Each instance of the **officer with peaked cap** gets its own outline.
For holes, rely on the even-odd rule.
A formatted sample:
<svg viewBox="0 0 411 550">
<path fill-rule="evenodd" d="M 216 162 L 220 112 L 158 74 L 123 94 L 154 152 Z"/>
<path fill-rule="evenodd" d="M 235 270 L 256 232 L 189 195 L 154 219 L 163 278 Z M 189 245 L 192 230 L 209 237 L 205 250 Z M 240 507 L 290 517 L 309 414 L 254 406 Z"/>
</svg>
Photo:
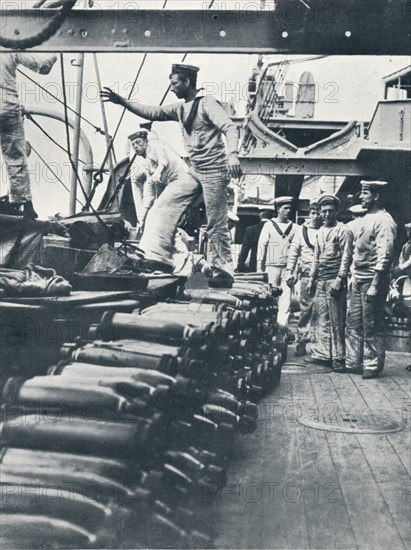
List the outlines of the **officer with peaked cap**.
<svg viewBox="0 0 411 550">
<path fill-rule="evenodd" d="M 132 149 L 137 156 L 134 161 L 131 171 L 131 184 L 136 212 L 138 220 L 140 234 L 145 228 L 145 224 L 147 216 L 155 201 L 161 194 L 168 185 L 172 184 L 181 177 L 188 173 L 188 166 L 170 146 L 163 141 L 153 137 L 146 128 L 140 126 L 140 128 L 128 137 L 131 143 Z M 148 231 L 151 229 L 147 227 Z"/>
<path fill-rule="evenodd" d="M 344 372 L 345 349 L 344 332 L 346 309 L 346 281 L 352 258 L 352 250 L 353 234 L 345 225 L 337 221 L 337 212 L 340 201 L 334 194 L 323 194 L 319 198 L 320 211 L 324 224 L 318 231 L 314 251 L 314 257 L 308 285 L 308 292 L 313 295 L 315 287 L 315 308 L 312 320 L 312 327 L 313 343 L 311 347 L 311 358 L 306 360 L 309 363 L 331 365 L 335 372 Z"/>
<path fill-rule="evenodd" d="M 266 271 L 271 284 L 282 289 L 282 293 L 278 300 L 278 323 L 287 327 L 290 313 L 291 295 L 291 289 L 286 283 L 287 276 L 286 271 L 288 252 L 297 226 L 289 219 L 292 207 L 293 197 L 289 196 L 282 196 L 275 199 L 275 204 L 277 212 L 277 217 L 272 219 L 262 227 L 258 245 L 259 259 L 258 266 L 260 271 Z"/>
<path fill-rule="evenodd" d="M 384 368 L 385 352 L 384 334 L 385 330 L 384 319 L 384 306 L 389 287 L 389 275 L 394 253 L 394 244 L 396 236 L 396 225 L 392 217 L 383 207 L 383 194 L 388 182 L 362 180 L 361 185 L 362 190 L 360 195 L 361 205 L 367 210 L 367 214 L 362 218 L 354 246 L 350 306 L 347 316 L 346 339 L 346 371 L 355 374 L 362 374 L 365 379 L 376 378 Z"/>
<path fill-rule="evenodd" d="M 307 290 L 309 278 L 314 256 L 314 247 L 316 240 L 318 231 L 322 224 L 317 197 L 310 200 L 309 211 L 309 216 L 303 225 L 297 227 L 295 234 L 289 249 L 287 265 L 287 285 L 293 287 L 296 282 L 296 267 L 298 271 L 298 278 L 300 282 L 299 303 L 300 301 L 300 316 L 297 329 L 297 345 L 295 353 L 296 356 L 302 356 L 306 354 L 306 344 L 311 341 L 311 318 L 313 310 L 314 298 Z"/>
<path fill-rule="evenodd" d="M 121 105 L 140 117 L 154 121 L 177 121 L 180 126 L 191 165 L 188 174 L 180 178 L 171 186 L 167 187 L 150 212 L 141 244 L 146 256 L 141 267 L 168 271 L 172 265 L 173 243 L 178 222 L 184 212 L 203 193 L 208 223 L 208 262 L 214 267 L 208 281 L 210 285 L 220 285 L 223 281 L 230 287 L 233 282 L 232 271 L 231 242 L 227 221 L 227 187 L 230 177 L 238 178 L 242 174 L 238 157 L 238 130 L 214 96 L 205 96 L 197 86 L 198 67 L 185 64 L 176 64 L 172 66 L 170 77 L 171 91 L 180 99 L 185 101 L 163 106 L 149 106 L 125 99 L 108 88 L 101 92 L 104 101 L 110 101 Z M 224 135 L 227 145 L 223 142 Z"/>
</svg>

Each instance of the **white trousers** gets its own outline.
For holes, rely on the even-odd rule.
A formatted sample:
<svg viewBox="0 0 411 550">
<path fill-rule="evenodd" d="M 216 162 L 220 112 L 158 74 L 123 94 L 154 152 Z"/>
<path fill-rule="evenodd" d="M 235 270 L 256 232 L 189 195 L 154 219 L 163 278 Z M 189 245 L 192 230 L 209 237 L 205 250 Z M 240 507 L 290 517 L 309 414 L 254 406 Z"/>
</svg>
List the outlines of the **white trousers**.
<svg viewBox="0 0 411 550">
<path fill-rule="evenodd" d="M 20 110 L 16 111 L 6 112 L 0 113 L 0 142 L 3 158 L 6 165 L 10 187 L 9 190 L 9 199 L 10 203 L 20 203 L 32 200 L 26 150 L 26 143 L 22 115 Z"/>
<path fill-rule="evenodd" d="M 278 299 L 278 323 L 282 325 L 287 326 L 290 314 L 291 296 L 291 289 L 286 283 L 287 275 L 286 266 L 281 267 L 273 266 L 266 266 L 265 270 L 268 275 L 269 281 L 273 286 L 281 288 L 283 292 Z"/>
</svg>

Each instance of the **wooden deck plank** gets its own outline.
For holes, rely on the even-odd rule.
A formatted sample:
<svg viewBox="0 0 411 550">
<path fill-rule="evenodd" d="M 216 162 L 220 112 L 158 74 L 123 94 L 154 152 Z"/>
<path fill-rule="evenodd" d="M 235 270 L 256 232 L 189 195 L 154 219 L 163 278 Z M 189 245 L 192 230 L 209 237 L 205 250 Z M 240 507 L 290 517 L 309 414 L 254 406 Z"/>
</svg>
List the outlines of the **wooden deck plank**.
<svg viewBox="0 0 411 550">
<path fill-rule="evenodd" d="M 344 410 L 347 412 L 355 412 L 368 411 L 369 408 L 366 402 L 365 402 L 361 393 L 358 389 L 355 383 L 354 378 L 356 375 L 341 374 L 333 373 L 331 380 L 338 394 L 343 405 Z"/>
<path fill-rule="evenodd" d="M 305 512 L 307 520 L 309 543 L 309 548 L 325 549 L 332 548 L 355 548 L 355 540 L 343 497 L 340 488 L 339 479 L 328 450 L 325 432 L 300 425 L 297 430 L 300 465 L 303 482 L 302 490 L 305 502 Z M 293 382 L 292 387 L 294 401 L 301 404 L 301 413 L 310 417 L 325 409 L 330 411 L 335 410 L 337 394 L 330 380 L 330 375 L 325 373 L 320 375 L 296 375 L 291 377 Z M 323 529 L 326 524 L 328 529 Z"/>
<path fill-rule="evenodd" d="M 408 429 L 401 432 L 387 436 L 390 443 L 393 449 L 397 455 L 403 466 L 410 475 L 411 473 L 411 433 L 409 429 Z"/>
<path fill-rule="evenodd" d="M 386 392 L 383 391 L 381 384 L 378 384 L 379 379 L 373 380 L 365 380 L 361 377 L 352 375 L 353 381 L 357 389 L 370 410 L 374 412 L 374 414 L 385 414 L 390 416 L 394 419 L 400 420 L 402 407 L 399 408 L 393 404 L 391 400 L 387 397 Z"/>
<path fill-rule="evenodd" d="M 380 379 L 377 379 L 378 385 L 385 394 L 390 401 L 397 406 L 400 407 L 402 402 L 405 400 L 411 400 L 411 378 L 406 384 L 401 381 L 397 376 L 389 377 L 388 376 Z"/>
<path fill-rule="evenodd" d="M 338 470 L 341 488 L 345 501 L 358 548 L 368 550 L 384 550 L 388 548 L 406 548 L 387 504 L 384 499 L 373 473 L 364 456 L 359 440 L 356 435 L 339 433 L 327 432 L 326 436 L 334 464 Z M 373 436 L 377 438 L 382 436 Z"/>
<path fill-rule="evenodd" d="M 309 548 L 323 549 L 342 548 L 347 549 L 356 547 L 354 535 L 341 488 L 338 473 L 334 467 L 328 448 L 325 431 L 302 427 L 297 430 L 303 483 L 303 492 L 306 504 L 306 512 L 309 541 Z"/>
<path fill-rule="evenodd" d="M 289 423 L 283 413 L 283 408 L 290 403 L 290 381 L 283 377 L 282 385 L 261 403 L 261 415 L 258 430 L 235 450 L 233 463 L 230 468 L 228 484 L 219 499 L 220 517 L 220 532 L 215 545 L 220 548 L 285 548 L 289 549 L 308 548 L 308 537 L 303 500 L 295 501 L 293 489 L 302 485 L 295 425 Z M 271 408 L 275 402 L 275 409 Z"/>
<path fill-rule="evenodd" d="M 388 548 L 408 548 L 411 541 L 409 517 L 411 498 L 411 477 L 410 434 L 409 430 L 391 434 L 346 434 L 319 430 L 301 425 L 298 421 L 298 414 L 313 416 L 315 411 L 332 415 L 334 410 L 355 413 L 369 412 L 382 413 L 396 420 L 411 420 L 411 406 L 407 407 L 408 389 L 397 375 L 402 365 L 394 365 L 392 369 L 377 380 L 363 380 L 360 376 L 333 373 L 313 374 L 283 374 L 280 386 L 261 403 L 259 425 L 257 433 L 239 440 L 229 472 L 229 487 L 216 500 L 218 518 L 216 546 L 221 548 L 326 549 L 330 548 L 376 550 Z"/>
<path fill-rule="evenodd" d="M 365 457 L 371 469 L 397 528 L 402 538 L 404 544 L 407 548 L 411 547 L 411 476 L 404 467 L 398 456 L 390 444 L 387 436 L 364 435 L 358 437 L 358 438 Z"/>
</svg>

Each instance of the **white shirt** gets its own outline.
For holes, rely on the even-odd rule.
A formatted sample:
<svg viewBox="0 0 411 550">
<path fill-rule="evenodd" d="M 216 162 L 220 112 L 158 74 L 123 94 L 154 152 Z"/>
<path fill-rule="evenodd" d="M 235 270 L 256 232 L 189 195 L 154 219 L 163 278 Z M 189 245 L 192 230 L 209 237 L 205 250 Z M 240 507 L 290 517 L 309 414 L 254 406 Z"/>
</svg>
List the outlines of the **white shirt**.
<svg viewBox="0 0 411 550">
<path fill-rule="evenodd" d="M 267 222 L 262 228 L 258 244 L 257 261 L 260 269 L 264 269 L 267 266 L 286 267 L 289 248 L 295 233 L 296 225 L 291 221 L 284 223 L 274 219 Z M 274 221 L 278 226 L 283 234 L 284 234 L 291 225 L 291 231 L 286 237 L 282 236 L 273 225 L 272 221 Z"/>
<path fill-rule="evenodd" d="M 18 89 L 16 81 L 16 74 L 17 68 L 20 64 L 29 69 L 40 74 L 48 74 L 52 68 L 57 59 L 55 55 L 36 53 L 22 53 L 24 52 L 12 53 L 0 51 L 0 114 L 10 111 L 19 111 L 21 105 L 18 94 Z"/>
</svg>

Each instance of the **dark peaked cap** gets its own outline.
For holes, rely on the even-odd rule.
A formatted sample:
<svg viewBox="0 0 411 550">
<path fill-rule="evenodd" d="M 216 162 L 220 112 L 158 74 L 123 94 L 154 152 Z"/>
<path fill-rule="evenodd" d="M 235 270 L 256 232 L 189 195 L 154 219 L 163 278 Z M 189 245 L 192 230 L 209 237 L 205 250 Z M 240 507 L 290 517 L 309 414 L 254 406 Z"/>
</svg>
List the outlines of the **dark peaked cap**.
<svg viewBox="0 0 411 550">
<path fill-rule="evenodd" d="M 171 75 L 174 74 L 181 74 L 189 77 L 196 76 L 199 70 L 199 68 L 195 66 L 186 64 L 173 64 L 172 67 L 171 71 Z"/>
<path fill-rule="evenodd" d="M 144 129 L 141 129 L 128 136 L 128 139 L 131 141 L 138 138 L 143 137 L 147 137 L 148 135 L 148 130 Z"/>
<path fill-rule="evenodd" d="M 318 205 L 320 206 L 324 204 L 334 204 L 337 208 L 340 204 L 340 200 L 336 195 L 329 193 L 325 193 L 321 195 L 320 195 L 318 199 Z"/>
<path fill-rule="evenodd" d="M 380 191 L 385 189 L 384 188 L 388 185 L 386 181 L 376 180 L 371 181 L 365 180 L 361 180 L 360 183 L 363 189 L 364 188 L 370 188 L 376 191 Z"/>
</svg>

